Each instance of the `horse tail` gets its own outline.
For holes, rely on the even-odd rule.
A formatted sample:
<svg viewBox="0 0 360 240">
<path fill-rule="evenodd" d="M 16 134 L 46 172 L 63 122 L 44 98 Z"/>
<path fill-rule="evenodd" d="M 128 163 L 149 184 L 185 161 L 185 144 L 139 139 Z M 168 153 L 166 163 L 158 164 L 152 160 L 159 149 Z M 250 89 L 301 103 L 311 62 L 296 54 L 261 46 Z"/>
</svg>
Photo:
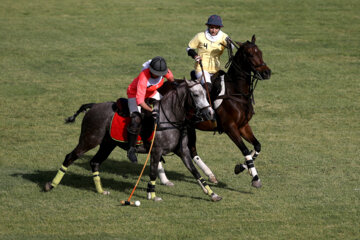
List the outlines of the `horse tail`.
<svg viewBox="0 0 360 240">
<path fill-rule="evenodd" d="M 65 119 L 65 123 L 68 124 L 66 123 L 71 123 L 75 122 L 76 117 L 82 112 L 86 111 L 92 107 L 95 103 L 86 103 L 88 104 L 83 104 L 77 111 L 75 114 Z"/>
</svg>

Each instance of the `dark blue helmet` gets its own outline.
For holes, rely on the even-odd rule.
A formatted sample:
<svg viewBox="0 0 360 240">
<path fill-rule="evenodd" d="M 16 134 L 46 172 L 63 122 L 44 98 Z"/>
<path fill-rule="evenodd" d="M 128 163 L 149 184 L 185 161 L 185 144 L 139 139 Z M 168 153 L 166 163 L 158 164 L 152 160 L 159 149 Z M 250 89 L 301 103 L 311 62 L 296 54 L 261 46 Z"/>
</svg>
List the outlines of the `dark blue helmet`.
<svg viewBox="0 0 360 240">
<path fill-rule="evenodd" d="M 220 16 L 216 15 L 211 15 L 208 19 L 208 20 L 206 24 L 207 25 L 213 25 L 221 27 L 223 27 L 222 20 Z"/>
</svg>

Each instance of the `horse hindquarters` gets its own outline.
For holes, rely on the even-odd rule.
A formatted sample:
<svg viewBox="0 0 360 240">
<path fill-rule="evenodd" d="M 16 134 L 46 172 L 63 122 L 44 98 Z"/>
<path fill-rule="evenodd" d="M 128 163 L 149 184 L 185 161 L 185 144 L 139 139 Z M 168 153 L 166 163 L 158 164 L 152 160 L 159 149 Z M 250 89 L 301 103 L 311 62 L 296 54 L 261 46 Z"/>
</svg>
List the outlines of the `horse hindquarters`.
<svg viewBox="0 0 360 240">
<path fill-rule="evenodd" d="M 108 130 L 111 122 L 111 118 L 114 113 L 112 109 L 112 103 L 108 102 L 109 103 L 101 103 L 93 105 L 89 111 L 85 115 L 82 121 L 81 128 L 81 132 L 78 145 L 74 149 L 73 151 L 66 155 L 65 159 L 62 165 L 54 178 L 51 182 L 46 183 L 45 187 L 45 191 L 49 191 L 58 185 L 62 179 L 68 168 L 71 164 L 85 153 L 99 145 L 103 140 L 107 130 Z"/>
</svg>

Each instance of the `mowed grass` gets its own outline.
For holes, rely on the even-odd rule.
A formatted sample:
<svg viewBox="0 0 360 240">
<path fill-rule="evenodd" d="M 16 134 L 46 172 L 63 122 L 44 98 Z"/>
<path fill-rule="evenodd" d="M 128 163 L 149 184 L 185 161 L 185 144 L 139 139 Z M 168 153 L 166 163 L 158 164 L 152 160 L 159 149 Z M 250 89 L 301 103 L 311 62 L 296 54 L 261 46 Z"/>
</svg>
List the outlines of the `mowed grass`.
<svg viewBox="0 0 360 240">
<path fill-rule="evenodd" d="M 353 0 L 307 1 L 173 1 L 17 1 L 1 0 L 0 5 L 0 190 L 0 239 L 359 239 L 360 157 L 360 106 L 359 99 L 360 35 L 359 2 Z M 64 158 L 77 144 L 82 116 L 73 125 L 64 125 L 63 120 L 74 113 L 82 103 L 112 101 L 126 96 L 126 87 L 139 72 L 143 62 L 157 55 L 165 57 L 176 78 L 188 77 L 194 63 L 184 52 L 188 42 L 196 33 L 205 29 L 204 24 L 210 14 L 221 14 L 225 26 L 223 30 L 235 40 L 246 41 L 255 33 L 265 61 L 274 72 L 270 81 L 259 82 L 255 91 L 256 113 L 251 122 L 252 129 L 262 144 L 262 153 L 255 163 L 264 187 L 256 190 L 250 186 L 251 177 L 245 174 L 234 175 L 233 170 L 236 163 L 244 161 L 241 153 L 226 135 L 198 132 L 198 152 L 217 176 L 220 183 L 210 187 L 224 199 L 216 203 L 211 202 L 176 156 L 167 156 L 165 165 L 169 178 L 176 184 L 173 188 L 157 185 L 157 195 L 165 199 L 161 204 L 146 200 L 148 166 L 132 199 L 141 201 L 142 205 L 138 208 L 120 206 L 120 201 L 128 198 L 140 172 L 146 156 L 140 154 L 138 166 L 130 164 L 123 149 L 116 149 L 100 168 L 104 188 L 111 191 L 110 197 L 95 194 L 89 163 L 96 150 L 92 150 L 72 165 L 58 187 L 49 193 L 42 192 L 43 185 L 54 177 Z M 226 63 L 226 52 L 222 60 Z"/>
</svg>

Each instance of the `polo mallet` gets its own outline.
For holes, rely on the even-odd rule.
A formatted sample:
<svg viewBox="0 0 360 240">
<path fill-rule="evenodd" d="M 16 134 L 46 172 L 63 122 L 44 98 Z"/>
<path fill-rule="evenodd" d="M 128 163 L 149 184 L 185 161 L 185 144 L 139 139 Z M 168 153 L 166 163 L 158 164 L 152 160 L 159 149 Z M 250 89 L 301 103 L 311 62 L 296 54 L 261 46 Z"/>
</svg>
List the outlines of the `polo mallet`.
<svg viewBox="0 0 360 240">
<path fill-rule="evenodd" d="M 201 59 L 199 62 L 202 72 L 202 78 L 204 82 L 205 88 L 207 93 L 208 99 L 208 101 L 210 105 L 211 108 L 212 106 L 210 96 L 208 88 L 206 81 L 204 72 L 203 67 Z"/>
<path fill-rule="evenodd" d="M 135 204 L 135 203 L 130 201 L 136 189 L 141 178 L 145 168 L 149 159 L 150 154 L 152 150 L 153 145 L 156 133 L 157 125 L 156 121 L 155 123 L 154 132 L 150 148 L 145 162 L 141 172 L 137 181 L 128 199 L 125 202 L 124 200 L 120 201 L 121 205 L 125 206 L 128 205 L 134 206 Z"/>
</svg>

